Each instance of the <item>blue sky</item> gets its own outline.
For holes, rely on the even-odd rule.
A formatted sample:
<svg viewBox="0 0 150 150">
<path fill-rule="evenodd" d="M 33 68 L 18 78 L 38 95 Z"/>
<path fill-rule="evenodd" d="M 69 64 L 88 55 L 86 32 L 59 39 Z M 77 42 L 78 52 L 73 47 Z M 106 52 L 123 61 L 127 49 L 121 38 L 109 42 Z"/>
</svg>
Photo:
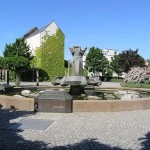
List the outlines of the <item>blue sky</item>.
<svg viewBox="0 0 150 150">
<path fill-rule="evenodd" d="M 10 43 L 14 42 L 16 38 L 20 37 L 30 29 L 35 26 L 39 27 L 39 28 L 49 23 L 54 20 L 64 33 L 65 35 L 65 59 L 72 59 L 70 52 L 68 48 L 79 44 L 82 48 L 87 47 L 89 48 L 93 46 L 101 48 L 115 49 L 120 52 L 126 50 L 130 48 L 134 50 L 138 48 L 139 50 L 139 54 L 146 59 L 150 59 L 150 0 L 0 0 L 0 16 L 1 20 L 0 27 L 0 55 L 3 55 L 4 48 L 6 43 Z"/>
</svg>

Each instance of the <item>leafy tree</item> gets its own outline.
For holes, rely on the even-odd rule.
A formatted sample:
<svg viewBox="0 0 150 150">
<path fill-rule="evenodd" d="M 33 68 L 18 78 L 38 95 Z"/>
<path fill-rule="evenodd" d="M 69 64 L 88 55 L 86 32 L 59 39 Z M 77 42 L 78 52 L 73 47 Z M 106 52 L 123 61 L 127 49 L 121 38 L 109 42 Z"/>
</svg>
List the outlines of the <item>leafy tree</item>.
<svg viewBox="0 0 150 150">
<path fill-rule="evenodd" d="M 123 72 L 128 73 L 129 70 L 133 67 L 143 67 L 145 66 L 145 62 L 144 58 L 141 57 L 138 53 L 138 49 L 137 49 L 134 51 L 130 49 L 125 51 L 124 51 L 120 54 L 114 58 L 113 62 L 110 64 L 112 65 L 114 70 L 116 73 L 120 73 Z"/>
<path fill-rule="evenodd" d="M 2 67 L 13 71 L 16 73 L 16 81 L 19 82 L 20 77 L 23 72 L 27 70 L 30 66 L 30 61 L 32 58 L 30 55 L 29 49 L 29 45 L 28 47 L 24 39 L 25 38 L 18 38 L 14 43 L 10 44 L 6 44 L 4 52 L 3 53 L 4 55 L 5 56 L 0 58 L 0 63 Z"/>
<path fill-rule="evenodd" d="M 119 64 L 118 62 L 120 61 L 120 55 L 115 55 L 114 58 L 110 64 L 111 67 L 114 72 L 118 74 L 118 76 L 122 74 L 121 73 L 123 72 L 123 70 Z"/>
<path fill-rule="evenodd" d="M 24 39 L 25 38 L 17 38 L 15 42 L 11 44 L 6 44 L 4 52 L 3 51 L 4 57 L 8 57 L 21 56 L 26 58 L 30 58 L 31 57 L 30 54 L 29 50 L 30 50 L 28 45 L 26 43 Z"/>
<path fill-rule="evenodd" d="M 89 72 L 93 72 L 95 74 L 97 72 L 102 72 L 102 75 L 105 75 L 107 72 L 109 68 L 109 63 L 105 56 L 103 55 L 102 51 L 98 48 L 93 47 L 91 48 L 90 49 L 90 50 L 86 58 L 85 64 L 85 68 L 89 70 Z"/>
</svg>

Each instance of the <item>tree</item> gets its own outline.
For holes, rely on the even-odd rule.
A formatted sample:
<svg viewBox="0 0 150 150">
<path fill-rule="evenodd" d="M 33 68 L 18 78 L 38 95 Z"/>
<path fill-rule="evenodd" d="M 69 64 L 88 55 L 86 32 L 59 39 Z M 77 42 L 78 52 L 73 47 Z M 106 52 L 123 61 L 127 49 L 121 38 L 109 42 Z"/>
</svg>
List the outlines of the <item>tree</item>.
<svg viewBox="0 0 150 150">
<path fill-rule="evenodd" d="M 119 55 L 115 55 L 114 58 L 110 64 L 110 65 L 112 69 L 118 76 L 122 74 L 121 73 L 123 72 L 123 70 L 119 64 L 118 62 L 120 61 L 120 56 Z"/>
<path fill-rule="evenodd" d="M 31 56 L 29 50 L 30 50 L 28 45 L 26 43 L 24 39 L 25 38 L 17 38 L 15 42 L 11 44 L 6 44 L 4 52 L 3 51 L 4 57 L 11 57 L 18 56 L 16 57 L 21 56 L 26 58 L 30 58 Z"/>
<path fill-rule="evenodd" d="M 123 72 L 128 73 L 129 70 L 134 67 L 144 67 L 145 65 L 145 61 L 143 57 L 138 54 L 138 49 L 137 49 L 134 51 L 130 49 L 128 50 L 126 50 L 122 52 L 122 53 L 115 57 L 112 63 L 111 63 L 115 72 L 117 73 L 118 71 L 118 73 Z"/>
<path fill-rule="evenodd" d="M 3 68 L 11 70 L 15 72 L 16 74 L 16 82 L 19 82 L 20 77 L 23 72 L 27 70 L 30 66 L 30 61 L 32 58 L 30 55 L 29 49 L 29 45 L 28 47 L 24 39 L 25 38 L 18 38 L 14 43 L 10 44 L 6 44 L 4 52 L 3 53 L 4 55 L 5 56 L 0 58 L 0 63 Z"/>
<path fill-rule="evenodd" d="M 103 55 L 102 51 L 98 48 L 93 47 L 91 48 L 90 49 L 90 50 L 86 58 L 85 64 L 85 68 L 89 70 L 89 72 L 93 72 L 95 74 L 97 72 L 102 72 L 102 75 L 105 75 L 107 72 L 109 67 L 109 63 L 105 56 Z"/>
</svg>

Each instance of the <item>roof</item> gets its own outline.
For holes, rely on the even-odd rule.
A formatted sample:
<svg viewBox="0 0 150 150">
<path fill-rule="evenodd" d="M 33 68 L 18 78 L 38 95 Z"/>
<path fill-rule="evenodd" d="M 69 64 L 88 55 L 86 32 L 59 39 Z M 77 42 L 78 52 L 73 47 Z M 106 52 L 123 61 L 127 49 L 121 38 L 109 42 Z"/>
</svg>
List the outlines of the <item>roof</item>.
<svg viewBox="0 0 150 150">
<path fill-rule="evenodd" d="M 28 31 L 24 36 L 26 38 L 32 37 L 33 36 L 39 33 L 42 33 L 48 26 L 54 22 L 53 20 L 52 22 L 44 26 L 39 29 L 36 27 L 33 28 Z M 34 30 L 35 29 L 37 30 Z"/>
<path fill-rule="evenodd" d="M 32 34 L 39 29 L 36 27 L 35 27 L 31 29 L 24 34 L 24 38 L 25 38 Z"/>
</svg>

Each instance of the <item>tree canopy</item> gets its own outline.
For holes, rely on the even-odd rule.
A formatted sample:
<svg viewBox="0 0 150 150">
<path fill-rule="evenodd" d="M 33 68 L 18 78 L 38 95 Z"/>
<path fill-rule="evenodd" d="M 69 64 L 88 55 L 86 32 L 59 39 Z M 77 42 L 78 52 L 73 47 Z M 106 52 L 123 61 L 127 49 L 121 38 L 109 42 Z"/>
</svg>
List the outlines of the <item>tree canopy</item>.
<svg viewBox="0 0 150 150">
<path fill-rule="evenodd" d="M 4 52 L 3 51 L 4 57 L 15 57 L 13 56 L 17 57 L 21 56 L 26 58 L 30 58 L 31 57 L 30 54 L 29 50 L 30 50 L 28 45 L 26 43 L 24 39 L 25 38 L 17 38 L 15 42 L 14 43 L 6 44 Z"/>
<path fill-rule="evenodd" d="M 115 55 L 114 58 L 110 64 L 111 67 L 113 71 L 119 75 L 121 75 L 121 74 L 123 71 L 122 67 L 120 66 L 118 62 L 120 61 L 120 56 L 119 55 Z"/>
<path fill-rule="evenodd" d="M 86 58 L 85 64 L 85 68 L 89 70 L 89 72 L 93 72 L 95 74 L 97 72 L 102 72 L 102 75 L 105 75 L 108 70 L 109 64 L 108 60 L 106 58 L 103 54 L 101 50 L 98 48 L 93 47 L 91 48 L 90 49 L 90 50 Z"/>
<path fill-rule="evenodd" d="M 144 67 L 145 65 L 145 61 L 143 57 L 138 54 L 138 49 L 134 50 L 136 51 L 130 49 L 128 50 L 126 50 L 119 54 L 118 56 L 114 57 L 114 59 L 111 64 L 113 68 L 113 69 L 116 73 L 120 73 L 123 72 L 128 73 L 129 70 L 134 67 Z"/>
<path fill-rule="evenodd" d="M 4 57 L 0 57 L 0 63 L 2 68 L 8 69 L 14 71 L 16 73 L 16 77 L 19 78 L 24 71 L 30 67 L 30 60 L 33 58 L 30 56 L 29 47 L 26 43 L 24 39 L 25 38 L 18 38 L 14 43 L 10 44 L 6 44 L 4 52 L 3 51 Z"/>
</svg>

